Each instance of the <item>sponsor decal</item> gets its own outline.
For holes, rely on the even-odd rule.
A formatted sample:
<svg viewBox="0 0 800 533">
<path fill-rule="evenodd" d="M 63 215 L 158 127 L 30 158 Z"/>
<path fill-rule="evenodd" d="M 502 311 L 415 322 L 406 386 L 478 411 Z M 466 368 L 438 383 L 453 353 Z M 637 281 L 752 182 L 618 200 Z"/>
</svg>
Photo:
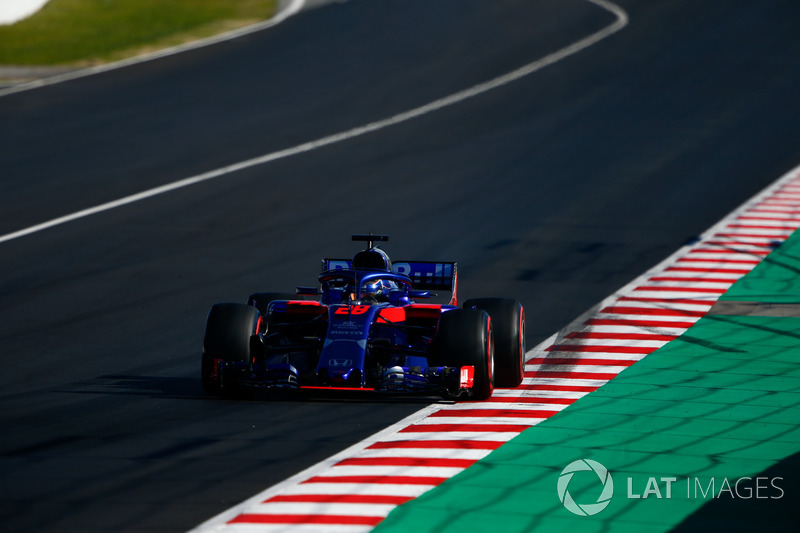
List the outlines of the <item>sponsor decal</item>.
<svg viewBox="0 0 800 533">
<path fill-rule="evenodd" d="M 334 322 L 330 327 L 330 335 L 333 337 L 364 336 L 364 326 L 365 325 L 350 321 L 346 321 L 342 322 Z"/>
<path fill-rule="evenodd" d="M 472 388 L 474 384 L 474 366 L 466 366 L 461 368 L 460 375 L 460 388 Z"/>
</svg>

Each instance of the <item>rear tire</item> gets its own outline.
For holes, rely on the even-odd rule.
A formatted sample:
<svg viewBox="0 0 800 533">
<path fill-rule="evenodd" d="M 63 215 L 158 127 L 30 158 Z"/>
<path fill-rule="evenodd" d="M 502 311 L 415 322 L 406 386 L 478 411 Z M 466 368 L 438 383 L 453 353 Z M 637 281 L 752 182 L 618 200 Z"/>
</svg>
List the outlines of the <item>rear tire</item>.
<svg viewBox="0 0 800 533">
<path fill-rule="evenodd" d="M 437 343 L 439 358 L 445 366 L 474 366 L 473 398 L 477 400 L 485 400 L 491 397 L 494 387 L 494 348 L 491 319 L 485 311 L 478 309 L 456 309 L 443 313 L 439 320 Z"/>
<path fill-rule="evenodd" d="M 226 383 L 222 375 L 219 371 L 219 361 L 248 364 L 251 358 L 250 343 L 251 336 L 255 334 L 259 316 L 258 310 L 251 306 L 235 303 L 221 303 L 213 306 L 208 315 L 204 339 L 201 369 L 201 378 L 203 387 L 208 393 L 216 395 L 227 394 L 235 392 L 235 385 L 231 383 Z"/>
<path fill-rule="evenodd" d="M 495 345 L 495 362 L 496 366 L 495 383 L 496 387 L 514 388 L 520 385 L 524 376 L 524 362 L 526 350 L 525 341 L 525 316 L 524 309 L 521 303 L 514 299 L 492 298 L 478 298 L 468 300 L 463 304 L 464 309 L 475 308 L 484 310 L 491 316 Z"/>
</svg>

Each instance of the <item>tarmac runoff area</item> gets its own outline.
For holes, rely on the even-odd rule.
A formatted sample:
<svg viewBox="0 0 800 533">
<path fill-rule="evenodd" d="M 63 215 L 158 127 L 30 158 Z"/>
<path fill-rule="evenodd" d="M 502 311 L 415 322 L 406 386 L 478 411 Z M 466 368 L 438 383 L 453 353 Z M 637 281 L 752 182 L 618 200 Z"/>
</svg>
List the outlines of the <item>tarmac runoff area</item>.
<svg viewBox="0 0 800 533">
<path fill-rule="evenodd" d="M 75 71 L 77 69 L 70 67 L 23 66 L 0 66 L 0 89 L 21 85 Z"/>
<path fill-rule="evenodd" d="M 607 532 L 722 531 L 787 531 L 796 529 L 800 465 L 800 234 L 796 231 L 720 297 L 716 304 L 683 334 L 620 373 L 616 378 L 507 443 L 454 478 L 392 512 L 374 531 L 382 533 L 414 530 L 447 532 L 466 531 L 530 532 L 535 531 Z M 779 211 L 800 208 L 800 197 L 782 202 Z M 784 217 L 797 223 L 800 211 Z"/>
</svg>

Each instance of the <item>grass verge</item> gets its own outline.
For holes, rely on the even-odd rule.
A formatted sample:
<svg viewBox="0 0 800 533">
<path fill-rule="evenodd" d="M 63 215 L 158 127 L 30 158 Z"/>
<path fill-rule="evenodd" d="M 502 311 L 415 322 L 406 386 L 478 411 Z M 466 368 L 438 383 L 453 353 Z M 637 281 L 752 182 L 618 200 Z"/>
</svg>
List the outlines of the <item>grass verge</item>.
<svg viewBox="0 0 800 533">
<path fill-rule="evenodd" d="M 50 0 L 38 13 L 13 25 L 0 26 L 0 65 L 63 66 L 84 67 L 122 59 L 206 37 L 268 19 L 275 13 L 277 0 Z"/>
</svg>

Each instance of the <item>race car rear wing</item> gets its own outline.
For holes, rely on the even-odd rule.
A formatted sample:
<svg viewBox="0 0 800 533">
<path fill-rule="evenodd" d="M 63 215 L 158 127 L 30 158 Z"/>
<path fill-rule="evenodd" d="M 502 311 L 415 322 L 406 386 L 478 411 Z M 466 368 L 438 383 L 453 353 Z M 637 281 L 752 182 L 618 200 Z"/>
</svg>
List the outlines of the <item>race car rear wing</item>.
<svg viewBox="0 0 800 533">
<path fill-rule="evenodd" d="M 407 276 L 411 279 L 413 290 L 438 290 L 453 292 L 452 300 L 454 301 L 457 287 L 457 262 L 410 261 L 392 261 L 393 272 Z M 351 268 L 351 261 L 346 259 L 327 259 L 322 259 L 322 271 Z"/>
</svg>

